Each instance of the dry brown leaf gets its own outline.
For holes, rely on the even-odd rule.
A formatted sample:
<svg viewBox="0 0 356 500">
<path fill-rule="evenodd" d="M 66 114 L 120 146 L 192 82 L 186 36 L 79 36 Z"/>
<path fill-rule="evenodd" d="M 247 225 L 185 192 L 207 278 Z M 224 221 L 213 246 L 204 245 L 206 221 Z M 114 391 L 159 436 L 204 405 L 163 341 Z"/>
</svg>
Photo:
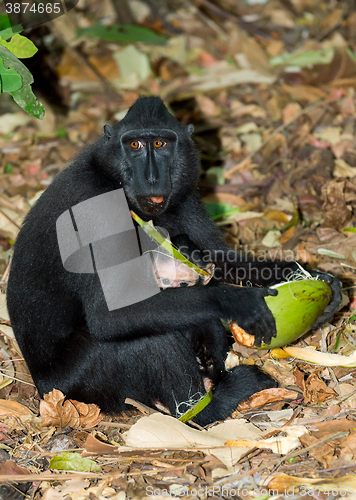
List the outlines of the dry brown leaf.
<svg viewBox="0 0 356 500">
<path fill-rule="evenodd" d="M 98 77 L 92 69 L 80 59 L 80 57 L 72 50 L 68 49 L 63 52 L 60 65 L 57 66 L 56 69 L 58 75 L 62 80 L 67 82 L 78 81 L 98 81 Z"/>
<path fill-rule="evenodd" d="M 331 397 L 336 396 L 336 393 L 330 388 L 320 379 L 316 373 L 312 373 L 308 378 L 305 383 L 304 396 L 304 403 L 310 403 L 314 404 L 317 403 L 322 402 Z"/>
<path fill-rule="evenodd" d="M 201 95 L 196 96 L 196 100 L 200 109 L 203 114 L 204 115 L 208 117 L 216 117 L 221 115 L 221 108 L 215 104 L 215 103 L 212 99 L 207 96 Z"/>
<path fill-rule="evenodd" d="M 287 369 L 287 364 L 285 368 L 282 364 L 276 364 L 271 360 L 267 359 L 263 366 L 263 370 L 276 379 L 280 384 L 287 385 L 294 385 L 294 381 L 295 379 L 293 373 Z"/>
<path fill-rule="evenodd" d="M 325 466 L 323 467 L 331 467 L 335 459 L 335 453 L 336 449 L 344 450 L 343 455 L 346 455 L 350 453 L 354 454 L 354 449 L 352 450 L 355 441 L 356 433 L 329 441 L 310 450 L 309 455 L 317 460 Z M 320 429 L 316 431 L 312 430 L 310 435 L 305 435 L 300 437 L 301 442 L 305 446 L 313 445 L 323 440 L 331 437 L 339 432 L 352 431 L 355 427 L 354 422 L 345 419 L 341 420 L 336 420 L 320 422 L 313 424 L 313 428 L 317 428 Z"/>
<path fill-rule="evenodd" d="M 298 101 L 316 102 L 327 97 L 327 93 L 319 88 L 307 85 L 301 85 L 295 86 L 283 85 L 283 90 L 289 94 Z"/>
<path fill-rule="evenodd" d="M 322 187 L 322 193 L 324 197 L 324 203 L 322 208 L 324 212 L 325 221 L 325 225 L 339 230 L 349 222 L 352 216 L 352 212 L 345 200 L 345 196 L 346 180 L 342 178 L 336 178 Z"/>
<path fill-rule="evenodd" d="M 328 435 L 332 435 L 338 432 L 348 431 L 352 431 L 355 427 L 355 422 L 350 420 L 342 419 L 335 419 L 337 420 L 332 420 L 320 422 L 313 424 L 313 428 L 319 429 L 316 431 L 312 431 L 312 435 L 316 436 L 319 439 L 325 439 Z"/>
<path fill-rule="evenodd" d="M 89 404 L 79 403 L 80 407 L 80 411 L 77 406 L 79 402 L 72 400 L 70 400 L 74 405 L 77 409 L 79 413 L 80 423 L 80 427 L 83 429 L 87 429 L 96 426 L 103 419 L 103 415 L 100 413 L 100 409 L 97 405 L 93 404 Z"/>
<path fill-rule="evenodd" d="M 62 392 L 55 389 L 51 392 L 44 395 L 44 400 L 41 400 L 40 405 L 40 413 L 42 420 L 44 426 L 51 426 L 51 425 L 62 428 L 68 425 L 72 427 L 79 427 L 79 415 L 75 407 L 69 401 L 65 401 L 65 397 Z"/>
<path fill-rule="evenodd" d="M 288 103 L 286 107 L 284 108 L 282 112 L 283 122 L 284 124 L 295 118 L 295 117 L 299 115 L 302 109 L 300 105 L 297 103 Z"/>
<path fill-rule="evenodd" d="M 11 460 L 3 461 L 0 465 L 0 475 L 24 475 L 31 474 L 29 470 L 23 467 L 18 466 L 15 461 Z"/>
<path fill-rule="evenodd" d="M 17 402 L 3 399 L 0 399 L 0 415 L 1 417 L 8 416 L 12 416 L 33 415 L 33 414 L 28 408 L 21 404 Z"/>
<path fill-rule="evenodd" d="M 84 429 L 95 426 L 101 421 L 103 417 L 100 413 L 100 409 L 97 405 L 91 404 L 89 405 L 72 400 L 65 400 L 65 395 L 60 391 L 55 389 L 49 393 L 44 395 L 44 399 L 40 403 L 40 414 L 42 418 L 42 422 L 44 426 L 49 426 L 64 427 L 68 425 L 73 428 L 80 428 Z"/>
<path fill-rule="evenodd" d="M 86 452 L 100 454 L 105 454 L 112 453 L 116 451 L 117 451 L 118 447 L 100 441 L 90 434 L 89 434 L 86 439 L 84 447 L 85 447 Z"/>
<path fill-rule="evenodd" d="M 311 70 L 309 74 L 309 83 L 318 85 L 335 81 L 336 80 L 355 78 L 356 74 L 356 62 L 348 52 L 346 47 L 336 49 L 332 61 L 326 65 L 318 65 Z"/>
<path fill-rule="evenodd" d="M 340 456 L 351 454 L 355 456 L 356 452 L 355 453 L 356 447 L 356 433 L 352 431 L 349 435 L 345 440 L 343 444 L 343 446 L 340 451 Z"/>
<path fill-rule="evenodd" d="M 334 459 L 334 456 L 336 441 L 332 441 L 315 447 L 315 448 L 309 451 L 310 457 L 315 458 L 318 462 L 322 463 L 325 468 L 331 467 L 331 463 Z M 318 443 L 319 439 L 314 436 L 305 434 L 305 435 L 300 437 L 301 443 L 306 447 L 314 445 Z"/>
<path fill-rule="evenodd" d="M 252 408 L 258 408 L 267 404 L 278 401 L 291 400 L 295 400 L 298 396 L 297 392 L 282 388 L 274 388 L 268 389 L 259 392 L 250 397 L 248 401 L 241 403 L 238 407 L 238 411 L 246 411 Z"/>
</svg>

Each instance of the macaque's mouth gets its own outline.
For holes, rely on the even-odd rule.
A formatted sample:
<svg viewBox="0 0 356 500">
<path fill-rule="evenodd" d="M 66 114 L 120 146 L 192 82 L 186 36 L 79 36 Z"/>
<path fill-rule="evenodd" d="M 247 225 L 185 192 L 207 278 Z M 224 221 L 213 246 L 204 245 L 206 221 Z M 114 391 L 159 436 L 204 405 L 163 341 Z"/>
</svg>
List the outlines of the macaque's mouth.
<svg viewBox="0 0 356 500">
<path fill-rule="evenodd" d="M 151 214 L 159 212 L 163 209 L 166 201 L 166 198 L 163 196 L 154 196 L 150 197 L 146 197 L 142 199 L 141 200 L 141 205 L 145 212 Z"/>
<path fill-rule="evenodd" d="M 156 204 L 162 204 L 164 202 L 164 198 L 163 196 L 159 196 L 157 197 L 152 197 L 148 198 L 148 200 Z"/>
</svg>

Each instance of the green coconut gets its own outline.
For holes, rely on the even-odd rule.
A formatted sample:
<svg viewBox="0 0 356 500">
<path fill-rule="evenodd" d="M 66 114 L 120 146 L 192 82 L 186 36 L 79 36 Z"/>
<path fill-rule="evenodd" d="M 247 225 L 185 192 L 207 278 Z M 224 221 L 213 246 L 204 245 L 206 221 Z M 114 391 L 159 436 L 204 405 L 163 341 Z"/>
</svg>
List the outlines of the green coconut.
<svg viewBox="0 0 356 500">
<path fill-rule="evenodd" d="M 310 330 L 331 300 L 332 295 L 332 291 L 329 285 L 323 281 L 306 279 L 283 283 L 274 286 L 278 291 L 278 295 L 265 297 L 265 300 L 276 321 L 277 336 L 273 338 L 270 344 L 262 344 L 259 349 L 270 349 L 284 346 L 293 342 Z M 254 347 L 254 337 L 243 330 L 234 323 L 230 324 L 232 332 L 236 341 L 241 344 L 248 347 Z"/>
</svg>

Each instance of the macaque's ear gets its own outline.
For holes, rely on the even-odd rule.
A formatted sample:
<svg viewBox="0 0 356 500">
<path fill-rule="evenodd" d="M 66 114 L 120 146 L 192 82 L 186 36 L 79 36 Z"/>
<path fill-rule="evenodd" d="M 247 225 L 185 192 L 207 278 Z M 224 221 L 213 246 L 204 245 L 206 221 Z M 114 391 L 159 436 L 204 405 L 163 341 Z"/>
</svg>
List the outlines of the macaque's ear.
<svg viewBox="0 0 356 500">
<path fill-rule="evenodd" d="M 104 128 L 104 134 L 105 138 L 107 141 L 110 140 L 111 137 L 113 133 L 113 129 L 108 125 L 105 125 Z"/>
<path fill-rule="evenodd" d="M 203 283 L 201 284 L 206 285 L 211 280 L 214 274 L 215 268 L 215 264 L 209 262 L 205 268 L 205 269 L 208 273 L 208 276 L 204 276 L 203 279 Z"/>
<path fill-rule="evenodd" d="M 194 130 L 194 126 L 193 124 L 189 124 L 187 127 L 187 131 L 190 136 L 193 134 Z"/>
</svg>

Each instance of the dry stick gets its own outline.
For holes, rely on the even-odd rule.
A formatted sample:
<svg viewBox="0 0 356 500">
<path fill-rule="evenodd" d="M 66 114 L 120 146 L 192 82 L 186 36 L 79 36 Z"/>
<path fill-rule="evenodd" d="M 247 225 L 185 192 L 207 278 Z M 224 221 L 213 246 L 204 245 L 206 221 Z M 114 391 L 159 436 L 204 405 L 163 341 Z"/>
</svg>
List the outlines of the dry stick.
<svg viewBox="0 0 356 500">
<path fill-rule="evenodd" d="M 102 421 L 98 424 L 97 423 L 97 427 L 107 427 L 118 428 L 129 429 L 135 424 L 128 424 L 116 422 Z"/>
<path fill-rule="evenodd" d="M 130 398 L 126 398 L 125 400 L 125 404 L 128 404 L 133 406 L 141 412 L 146 415 L 149 414 L 159 413 L 158 410 L 156 410 L 144 404 Z"/>
<path fill-rule="evenodd" d="M 0 369 L 0 374 L 4 376 L 5 378 L 22 383 L 29 385 L 33 387 L 36 387 L 35 384 L 23 380 L 13 376 L 11 376 L 3 372 L 5 371 L 1 370 Z"/>
<path fill-rule="evenodd" d="M 239 170 L 241 163 L 251 160 L 253 156 L 269 143 L 277 134 L 281 132 L 304 115 L 317 108 L 335 101 L 339 98 L 337 97 L 330 98 L 323 100 L 317 102 L 310 105 L 301 111 L 286 123 L 282 124 L 278 127 L 274 131 L 261 145 L 257 150 L 249 154 L 242 160 L 236 165 L 227 170 L 224 175 L 225 178 L 230 179 L 235 172 Z"/>
<path fill-rule="evenodd" d="M 83 473 L 75 472 L 73 474 L 69 473 L 62 474 L 56 473 L 48 474 L 50 473 L 30 474 L 26 474 L 22 475 L 18 474 L 14 475 L 4 474 L 0 475 L 0 482 L 16 483 L 38 481 L 61 481 L 75 479 L 102 479 L 106 477 L 105 475 L 97 473 L 81 472 Z M 112 477 L 116 477 L 117 475 L 107 476 Z"/>
<path fill-rule="evenodd" d="M 228 37 L 223 29 L 212 19 L 205 15 L 205 13 L 200 10 L 197 6 L 189 2 L 189 0 L 183 0 L 185 5 L 189 8 L 193 8 L 193 12 L 197 14 L 205 24 L 213 30 L 215 31 L 227 41 Z"/>
<path fill-rule="evenodd" d="M 295 458 L 296 457 L 304 454 L 307 453 L 317 447 L 339 438 L 345 437 L 349 435 L 349 431 L 345 431 L 343 432 L 339 432 L 330 436 L 327 437 L 303 449 L 296 452 L 291 452 L 281 459 L 280 458 L 280 463 L 287 461 L 291 458 Z"/>
<path fill-rule="evenodd" d="M 0 208 L 0 213 L 6 218 L 19 229 L 20 229 L 20 225 L 18 224 L 13 220 L 1 209 Z"/>
<path fill-rule="evenodd" d="M 277 468 L 278 467 L 287 460 L 304 454 L 319 446 L 335 439 L 347 436 L 350 432 L 340 432 L 321 440 L 316 443 L 296 452 L 291 452 L 281 459 L 274 459 L 270 461 L 272 464 L 275 463 Z M 245 472 L 239 475 L 238 473 L 233 475 L 228 478 L 225 478 L 213 484 L 216 485 L 228 484 L 234 481 L 238 481 L 244 477 L 266 469 L 265 464 Z M 274 472 L 271 470 L 270 474 Z"/>
<path fill-rule="evenodd" d="M 195 3 L 205 8 L 219 17 L 226 20 L 239 25 L 243 29 L 249 33 L 253 35 L 259 35 L 265 38 L 271 38 L 271 35 L 269 33 L 265 32 L 258 28 L 252 23 L 247 22 L 235 15 L 219 7 L 214 3 L 208 0 L 195 0 Z"/>
</svg>

